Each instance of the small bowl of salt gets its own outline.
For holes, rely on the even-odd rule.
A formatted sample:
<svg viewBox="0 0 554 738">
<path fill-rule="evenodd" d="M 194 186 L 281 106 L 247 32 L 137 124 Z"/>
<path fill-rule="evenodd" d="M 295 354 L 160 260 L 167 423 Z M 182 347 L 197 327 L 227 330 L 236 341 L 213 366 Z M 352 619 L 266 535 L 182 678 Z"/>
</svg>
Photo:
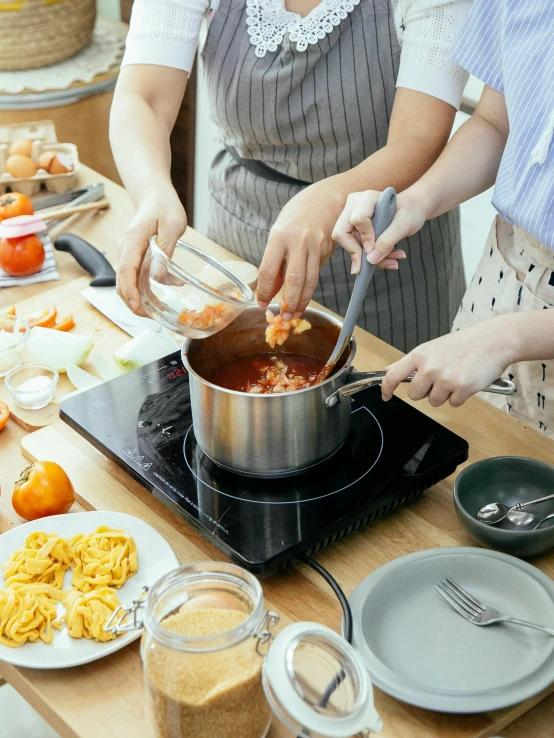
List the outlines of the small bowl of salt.
<svg viewBox="0 0 554 738">
<path fill-rule="evenodd" d="M 25 364 L 14 369 L 6 376 L 5 383 L 15 403 L 22 408 L 32 410 L 38 410 L 49 404 L 55 396 L 59 376 L 56 370 L 45 365 L 35 364 Z"/>
<path fill-rule="evenodd" d="M 0 378 L 9 373 L 13 368 L 20 365 L 23 359 L 25 349 L 25 345 L 29 336 L 30 329 L 28 323 L 20 317 L 9 315 L 0 315 Z"/>
</svg>

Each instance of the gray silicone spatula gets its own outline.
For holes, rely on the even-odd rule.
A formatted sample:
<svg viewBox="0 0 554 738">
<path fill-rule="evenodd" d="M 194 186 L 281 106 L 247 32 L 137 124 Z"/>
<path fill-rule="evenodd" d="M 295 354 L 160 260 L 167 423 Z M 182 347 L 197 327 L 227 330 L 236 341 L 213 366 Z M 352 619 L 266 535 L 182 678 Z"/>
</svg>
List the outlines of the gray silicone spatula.
<svg viewBox="0 0 554 738">
<path fill-rule="evenodd" d="M 376 269 L 376 265 L 370 264 L 367 259 L 367 255 L 364 251 L 362 258 L 362 263 L 360 271 L 356 279 L 351 297 L 341 331 L 333 352 L 322 369 L 314 383 L 322 382 L 330 375 L 349 343 L 357 321 L 360 310 L 368 288 Z M 389 226 L 392 221 L 396 211 L 396 191 L 390 186 L 380 196 L 377 202 L 372 220 L 376 240 Z"/>
</svg>

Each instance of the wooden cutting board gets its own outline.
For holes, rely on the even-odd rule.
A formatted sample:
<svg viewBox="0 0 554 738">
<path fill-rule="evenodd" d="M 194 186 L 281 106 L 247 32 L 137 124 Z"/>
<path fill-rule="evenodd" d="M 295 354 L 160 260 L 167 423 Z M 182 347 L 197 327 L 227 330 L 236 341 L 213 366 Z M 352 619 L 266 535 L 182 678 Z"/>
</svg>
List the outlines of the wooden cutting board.
<svg viewBox="0 0 554 738">
<path fill-rule="evenodd" d="M 76 325 L 72 332 L 93 337 L 94 349 L 82 368 L 98 377 L 92 361 L 95 351 L 111 355 L 123 344 L 130 339 L 128 335 L 87 302 L 80 292 L 90 284 L 90 277 L 86 276 L 71 281 L 16 304 L 17 314 L 23 317 L 36 313 L 55 305 L 61 318 L 72 314 Z M 12 419 L 27 431 L 37 430 L 55 421 L 59 415 L 59 405 L 52 403 L 39 410 L 27 410 L 17 407 L 6 388 L 4 381 L 0 379 L 0 399 L 8 404 Z M 56 395 L 61 397 L 75 389 L 65 374 L 61 372 Z M 33 361 L 28 354 L 24 358 L 25 363 Z"/>
<path fill-rule="evenodd" d="M 60 422 L 22 438 L 22 453 L 30 460 L 52 460 L 62 465 L 73 482 L 78 500 L 86 509 L 118 511 L 138 516 L 159 531 L 170 544 L 181 564 L 212 559 L 220 560 L 224 557 L 198 533 L 65 424 Z M 451 479 L 442 482 L 417 501 L 351 534 L 344 540 L 318 553 L 317 558 L 338 579 L 348 596 L 363 577 L 386 562 L 415 550 L 471 544 L 467 535 L 459 526 L 450 500 L 452 483 Z M 88 695 L 85 701 L 79 697 L 78 710 L 89 726 L 104 726 L 108 715 L 112 735 L 132 735 L 136 738 L 153 738 L 148 722 L 143 719 L 143 702 L 140 677 L 141 666 L 138 648 L 132 645 L 88 668 L 48 672 L 40 688 L 49 691 L 54 701 L 59 694 Z M 471 715 L 450 715 L 423 710 L 398 701 L 379 690 L 375 690 L 376 707 L 383 719 L 384 727 L 379 738 L 487 738 L 504 734 L 504 729 L 554 690 L 554 684 L 544 692 L 518 705 L 494 712 Z M 281 626 L 297 620 L 317 621 L 333 629 L 340 627 L 340 606 L 322 579 L 298 563 L 283 572 L 262 581 L 266 606 L 281 616 Z M 267 738 L 289 738 L 290 734 L 274 719 Z M 120 691 L 124 693 L 127 711 L 121 709 Z M 440 505 L 441 513 L 437 519 L 432 512 Z M 550 573 L 543 556 L 541 569 Z M 118 690 L 105 688 L 105 684 L 118 686 Z"/>
</svg>

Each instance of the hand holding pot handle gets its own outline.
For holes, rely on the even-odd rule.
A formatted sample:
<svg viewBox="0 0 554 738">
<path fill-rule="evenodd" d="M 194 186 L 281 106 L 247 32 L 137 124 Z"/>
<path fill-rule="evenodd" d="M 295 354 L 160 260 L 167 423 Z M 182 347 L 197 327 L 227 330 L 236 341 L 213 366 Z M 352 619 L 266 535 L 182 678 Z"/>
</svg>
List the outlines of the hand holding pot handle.
<svg viewBox="0 0 554 738">
<path fill-rule="evenodd" d="M 325 404 L 328 408 L 332 408 L 339 402 L 346 398 L 351 396 L 364 389 L 373 385 L 380 384 L 386 375 L 387 371 L 359 372 L 353 370 L 355 381 L 349 383 L 333 393 L 326 398 Z M 516 386 L 512 381 L 500 378 L 482 391 L 496 394 L 513 395 L 516 391 Z M 413 375 L 401 380 L 404 382 L 412 382 Z"/>
</svg>

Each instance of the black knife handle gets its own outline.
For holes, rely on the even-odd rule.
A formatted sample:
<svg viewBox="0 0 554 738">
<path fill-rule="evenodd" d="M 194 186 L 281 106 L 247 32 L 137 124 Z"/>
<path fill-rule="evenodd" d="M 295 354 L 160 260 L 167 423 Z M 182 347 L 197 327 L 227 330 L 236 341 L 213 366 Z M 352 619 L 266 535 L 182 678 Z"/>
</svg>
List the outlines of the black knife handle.
<svg viewBox="0 0 554 738">
<path fill-rule="evenodd" d="M 104 287 L 115 286 L 116 282 L 116 275 L 114 270 L 111 265 L 102 253 L 89 243 L 83 239 L 73 234 L 63 234 L 56 239 L 54 243 L 55 249 L 59 251 L 70 253 L 81 267 L 94 277 L 89 285 L 97 287 Z"/>
</svg>

